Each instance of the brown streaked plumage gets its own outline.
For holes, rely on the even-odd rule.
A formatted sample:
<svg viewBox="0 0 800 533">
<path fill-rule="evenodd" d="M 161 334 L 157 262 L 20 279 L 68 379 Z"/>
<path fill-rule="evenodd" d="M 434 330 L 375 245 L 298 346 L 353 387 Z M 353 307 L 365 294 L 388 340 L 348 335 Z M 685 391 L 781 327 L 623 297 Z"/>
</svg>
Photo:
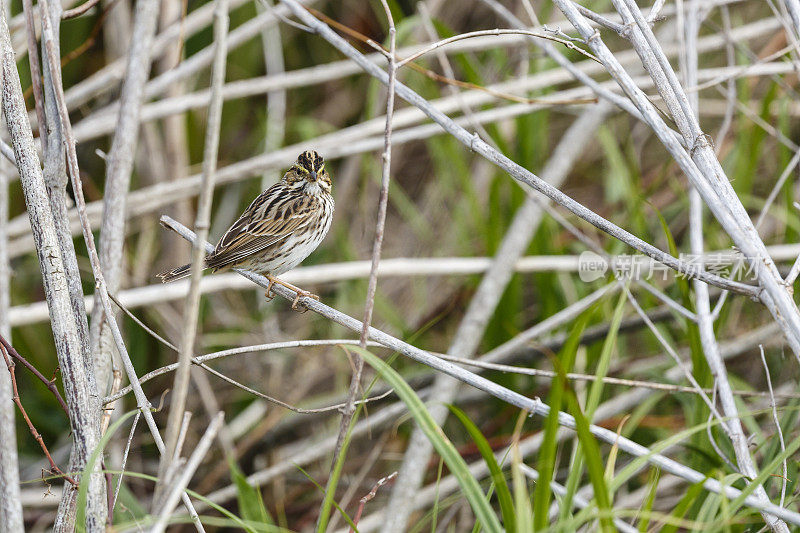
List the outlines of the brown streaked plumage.
<svg viewBox="0 0 800 533">
<path fill-rule="evenodd" d="M 205 258 L 204 267 L 217 271 L 235 267 L 265 275 L 270 279 L 270 286 L 274 283 L 285 285 L 298 293 L 293 308 L 300 296 L 314 296 L 273 277 L 292 269 L 305 259 L 321 242 L 329 230 L 334 209 L 334 202 L 331 192 L 331 180 L 322 157 L 316 151 L 305 151 L 298 156 L 297 160 L 279 182 L 260 194 L 221 238 L 214 250 Z M 190 272 L 190 263 L 157 275 L 164 283 L 187 277 Z"/>
</svg>

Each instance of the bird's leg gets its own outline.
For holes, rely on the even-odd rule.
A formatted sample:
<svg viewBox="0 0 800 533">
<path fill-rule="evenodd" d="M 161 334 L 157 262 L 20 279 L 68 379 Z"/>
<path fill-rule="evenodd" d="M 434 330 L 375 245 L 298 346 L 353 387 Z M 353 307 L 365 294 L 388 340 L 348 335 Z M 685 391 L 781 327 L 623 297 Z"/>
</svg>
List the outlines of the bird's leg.
<svg viewBox="0 0 800 533">
<path fill-rule="evenodd" d="M 266 292 L 265 293 L 265 297 L 267 302 L 271 301 L 275 296 L 276 295 L 272 292 L 272 288 L 275 283 L 275 279 L 277 279 L 270 276 L 266 276 L 269 281 Z"/>
<path fill-rule="evenodd" d="M 269 280 L 268 290 L 268 294 L 274 284 L 282 285 L 296 293 L 295 297 L 292 304 L 292 309 L 299 311 L 298 306 L 300 298 L 307 297 L 319 300 L 319 296 L 295 286 L 278 278 L 269 275 L 265 277 Z M 307 311 L 306 307 L 301 313 Z"/>
</svg>

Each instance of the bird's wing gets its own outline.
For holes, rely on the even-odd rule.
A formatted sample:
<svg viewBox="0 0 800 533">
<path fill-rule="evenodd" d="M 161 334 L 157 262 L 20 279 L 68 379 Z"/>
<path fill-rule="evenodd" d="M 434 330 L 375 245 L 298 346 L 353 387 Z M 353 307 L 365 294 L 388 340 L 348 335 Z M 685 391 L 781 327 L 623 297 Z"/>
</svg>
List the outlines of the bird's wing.
<svg viewBox="0 0 800 533">
<path fill-rule="evenodd" d="M 288 193 L 283 189 L 273 190 L 274 186 L 257 197 L 241 216 L 221 238 L 213 253 L 207 257 L 207 266 L 216 270 L 234 265 L 249 256 L 260 252 L 292 234 L 310 222 L 309 211 L 309 203 L 314 201 L 313 197 Z"/>
</svg>

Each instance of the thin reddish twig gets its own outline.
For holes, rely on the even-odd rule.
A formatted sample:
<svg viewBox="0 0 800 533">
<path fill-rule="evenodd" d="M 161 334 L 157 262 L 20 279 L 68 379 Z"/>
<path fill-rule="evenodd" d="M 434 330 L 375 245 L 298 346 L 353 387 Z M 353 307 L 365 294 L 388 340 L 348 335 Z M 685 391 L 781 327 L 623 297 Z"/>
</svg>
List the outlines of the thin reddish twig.
<svg viewBox="0 0 800 533">
<path fill-rule="evenodd" d="M 10 356 L 24 366 L 48 388 L 57 400 L 65 413 L 69 418 L 69 413 L 67 405 L 64 399 L 55 385 L 54 380 L 49 380 L 37 369 L 14 349 L 14 347 L 0 334 L 0 342 Z"/>
<path fill-rule="evenodd" d="M 97 38 L 110 11 L 115 7 L 119 0 L 114 0 L 105 6 L 87 38 L 76 48 L 63 56 L 61 62 L 62 67 L 78 57 L 91 47 L 95 43 Z M 65 14 L 69 12 L 64 12 Z"/>
<path fill-rule="evenodd" d="M 18 391 L 15 373 L 15 364 L 12 360 L 6 347 L 6 341 L 1 336 L 2 342 L 0 345 L 0 351 L 2 351 L 10 376 L 13 394 L 12 398 L 22 415 L 33 437 L 39 444 L 50 464 L 50 473 L 62 477 L 77 488 L 78 484 L 74 479 L 63 472 L 55 463 L 41 435 L 36 429 L 29 417 L 21 402 Z"/>
<path fill-rule="evenodd" d="M 357 527 L 363 512 L 365 505 L 376 496 L 378 489 L 397 476 L 398 472 L 396 471 L 377 481 L 368 494 L 361 498 L 358 510 L 353 522 L 353 524 Z M 354 533 L 354 530 L 351 526 L 350 533 Z"/>
<path fill-rule="evenodd" d="M 447 77 L 437 73 L 413 62 L 409 62 L 406 66 L 433 80 L 438 82 L 463 88 L 481 91 L 501 99 L 519 103 L 530 104 L 567 105 L 574 104 L 595 103 L 599 100 L 595 97 L 561 100 L 542 98 L 531 98 L 519 96 L 498 91 L 473 83 Z M 315 9 L 308 7 L 306 9 L 313 15 L 358 42 L 366 44 L 383 55 L 388 57 L 389 51 L 376 41 Z"/>
</svg>

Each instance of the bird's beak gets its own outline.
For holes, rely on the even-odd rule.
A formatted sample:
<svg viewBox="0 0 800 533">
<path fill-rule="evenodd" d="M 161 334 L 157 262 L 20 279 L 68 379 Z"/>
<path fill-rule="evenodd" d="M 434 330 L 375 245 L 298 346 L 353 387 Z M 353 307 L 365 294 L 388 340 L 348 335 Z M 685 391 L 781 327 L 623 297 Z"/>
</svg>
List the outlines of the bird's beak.
<svg viewBox="0 0 800 533">
<path fill-rule="evenodd" d="M 313 170 L 310 174 L 311 181 L 316 181 L 317 179 L 317 172 L 313 172 Z"/>
</svg>

